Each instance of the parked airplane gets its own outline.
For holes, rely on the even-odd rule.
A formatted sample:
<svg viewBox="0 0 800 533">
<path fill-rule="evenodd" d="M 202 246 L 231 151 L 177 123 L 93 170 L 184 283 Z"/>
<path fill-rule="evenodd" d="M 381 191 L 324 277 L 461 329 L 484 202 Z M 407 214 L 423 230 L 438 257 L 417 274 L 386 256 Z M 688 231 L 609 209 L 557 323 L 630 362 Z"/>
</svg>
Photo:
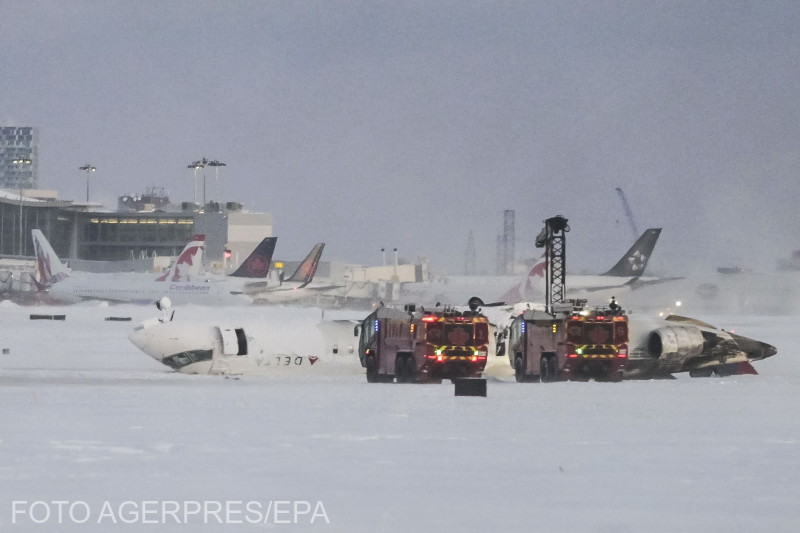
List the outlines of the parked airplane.
<svg viewBox="0 0 800 533">
<path fill-rule="evenodd" d="M 260 284 L 254 284 L 247 288 L 247 294 L 254 297 L 254 303 L 265 304 L 297 302 L 319 292 L 337 287 L 339 285 L 312 285 L 324 247 L 326 243 L 317 243 L 291 276 L 285 279 L 280 276 L 275 285 L 271 281 Z"/>
<path fill-rule="evenodd" d="M 637 285 L 652 283 L 658 280 L 654 278 L 643 278 L 644 272 L 661 232 L 661 228 L 651 228 L 646 230 L 614 266 L 602 275 L 568 274 L 567 279 L 567 291 L 572 295 L 582 292 L 588 293 L 627 286 L 634 289 Z M 544 254 L 523 280 L 501 296 L 499 300 L 509 304 L 539 298 L 545 294 L 545 274 L 547 266 Z"/>
<path fill-rule="evenodd" d="M 119 302 L 151 303 L 166 295 L 175 303 L 219 304 L 227 305 L 252 303 L 252 298 L 243 293 L 247 286 L 255 278 L 261 279 L 266 278 L 277 238 L 273 237 L 265 238 L 235 272 L 223 278 L 213 279 L 193 278 L 190 273 L 199 261 L 201 250 L 199 237 L 191 241 L 184 250 L 169 273 L 156 279 L 144 274 L 97 274 L 68 272 L 40 230 L 33 230 L 34 247 L 36 255 L 38 279 L 34 280 L 38 289 L 57 301 L 74 302 L 89 299 L 96 299 Z"/>
<path fill-rule="evenodd" d="M 401 284 L 398 294 L 386 300 L 398 303 L 414 303 L 418 305 L 433 305 L 437 303 L 454 304 L 465 302 L 473 295 L 480 294 L 492 301 L 499 301 L 509 304 L 543 298 L 545 293 L 545 280 L 546 262 L 543 255 L 522 280 L 508 276 L 451 276 L 437 281 L 406 283 Z M 661 228 L 649 228 L 640 237 L 612 268 L 600 275 L 577 275 L 569 274 L 567 278 L 567 289 L 569 293 L 588 292 L 616 287 L 632 287 L 639 283 L 652 282 L 654 278 L 647 279 L 642 277 L 653 250 L 660 235 Z"/>
<path fill-rule="evenodd" d="M 319 309 L 303 307 L 265 307 L 251 310 L 245 315 L 218 314 L 217 318 L 209 319 L 192 315 L 196 310 L 187 307 L 173 320 L 166 301 L 159 304 L 164 313 L 163 318 L 147 320 L 129 336 L 130 341 L 148 355 L 178 372 L 188 374 L 244 374 L 253 375 L 296 374 L 327 375 L 334 373 L 363 374 L 354 343 L 353 329 L 357 316 L 353 314 L 353 320 L 322 320 Z"/>
<path fill-rule="evenodd" d="M 199 275 L 202 262 L 202 256 L 205 244 L 205 235 L 192 235 L 186 246 L 167 272 L 157 278 L 156 281 L 168 281 L 172 282 L 189 281 L 191 277 Z"/>
</svg>

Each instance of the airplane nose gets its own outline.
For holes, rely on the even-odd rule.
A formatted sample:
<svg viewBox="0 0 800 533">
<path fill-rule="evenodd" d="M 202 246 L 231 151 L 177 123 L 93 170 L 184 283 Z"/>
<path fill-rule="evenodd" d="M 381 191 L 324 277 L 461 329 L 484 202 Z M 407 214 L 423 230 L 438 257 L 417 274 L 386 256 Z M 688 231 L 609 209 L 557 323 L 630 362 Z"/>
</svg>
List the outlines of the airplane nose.
<svg viewBox="0 0 800 533">
<path fill-rule="evenodd" d="M 152 357 L 158 361 L 163 363 L 163 354 L 154 345 L 153 333 L 146 327 L 144 327 L 135 331 L 129 335 L 129 340 L 142 351 L 146 354 Z"/>
</svg>

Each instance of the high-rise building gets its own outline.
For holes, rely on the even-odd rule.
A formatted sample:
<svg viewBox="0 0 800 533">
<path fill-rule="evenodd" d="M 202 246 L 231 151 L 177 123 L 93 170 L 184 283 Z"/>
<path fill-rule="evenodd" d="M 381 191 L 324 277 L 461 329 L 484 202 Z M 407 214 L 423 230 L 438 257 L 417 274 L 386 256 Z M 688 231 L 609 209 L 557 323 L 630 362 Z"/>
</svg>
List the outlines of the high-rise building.
<svg viewBox="0 0 800 533">
<path fill-rule="evenodd" d="M 7 126 L 0 126 L 0 188 L 13 190 L 18 189 L 38 189 L 38 129 L 33 127 Z"/>
</svg>

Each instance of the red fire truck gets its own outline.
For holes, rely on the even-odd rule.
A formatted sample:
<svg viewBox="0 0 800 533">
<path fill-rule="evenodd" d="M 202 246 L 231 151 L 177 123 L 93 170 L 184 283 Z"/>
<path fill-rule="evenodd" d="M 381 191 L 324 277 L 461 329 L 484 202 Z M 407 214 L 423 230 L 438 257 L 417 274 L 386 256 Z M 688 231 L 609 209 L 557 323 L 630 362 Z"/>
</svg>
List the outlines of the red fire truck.
<svg viewBox="0 0 800 533">
<path fill-rule="evenodd" d="M 443 379 L 454 379 L 460 377 L 477 377 L 481 375 L 486 363 L 489 341 L 489 323 L 487 318 L 476 310 L 460 311 L 451 308 L 417 309 L 412 304 L 403 310 L 381 307 L 366 317 L 356 329 L 359 340 L 359 356 L 369 382 L 392 382 L 396 377 L 397 383 L 424 382 L 439 382 Z"/>
<path fill-rule="evenodd" d="M 628 318 L 616 304 L 606 308 L 585 309 L 583 301 L 569 301 L 554 305 L 552 314 L 541 310 L 526 310 L 515 318 L 502 334 L 498 349 L 506 352 L 514 369 L 517 381 L 535 381 L 548 382 L 562 380 L 586 380 L 593 378 L 597 380 L 620 381 L 628 354 Z"/>
</svg>

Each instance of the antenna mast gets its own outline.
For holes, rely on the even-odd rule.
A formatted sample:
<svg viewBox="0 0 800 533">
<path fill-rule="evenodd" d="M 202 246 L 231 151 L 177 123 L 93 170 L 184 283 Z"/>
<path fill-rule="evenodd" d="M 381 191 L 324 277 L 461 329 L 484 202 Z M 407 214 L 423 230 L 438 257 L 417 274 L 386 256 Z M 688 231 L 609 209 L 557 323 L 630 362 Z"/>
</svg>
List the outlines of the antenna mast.
<svg viewBox="0 0 800 533">
<path fill-rule="evenodd" d="M 622 204 L 623 209 L 630 225 L 633 233 L 633 240 L 636 241 L 640 235 L 631 210 L 625 195 L 623 191 L 620 187 L 615 188 L 615 189 L 619 196 Z"/>
</svg>

